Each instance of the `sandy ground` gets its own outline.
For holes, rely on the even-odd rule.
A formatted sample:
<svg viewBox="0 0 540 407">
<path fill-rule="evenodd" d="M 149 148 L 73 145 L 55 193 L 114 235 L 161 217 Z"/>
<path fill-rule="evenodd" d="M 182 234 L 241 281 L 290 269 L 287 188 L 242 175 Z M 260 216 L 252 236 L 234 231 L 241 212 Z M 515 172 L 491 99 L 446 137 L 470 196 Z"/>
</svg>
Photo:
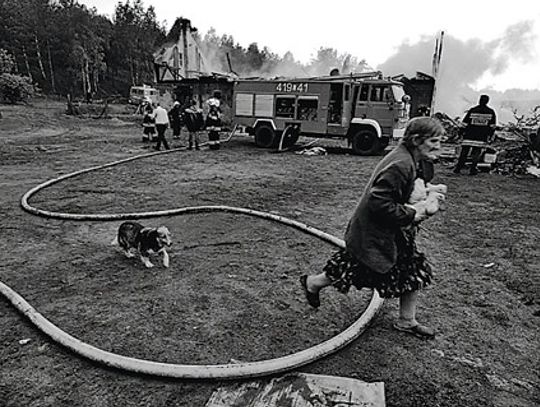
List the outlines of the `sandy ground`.
<svg viewBox="0 0 540 407">
<path fill-rule="evenodd" d="M 317 239 L 280 224 L 236 214 L 197 214 L 142 220 L 147 225 L 166 224 L 173 234 L 170 269 L 159 265 L 148 271 L 137 259 L 127 259 L 110 243 L 120 222 L 80 222 L 39 218 L 23 211 L 19 204 L 22 195 L 37 184 L 60 175 L 151 151 L 141 140 L 141 127 L 126 113 L 107 120 L 64 116 L 62 104 L 40 101 L 31 106 L 3 106 L 0 122 L 0 222 L 1 280 L 13 288 L 52 322 L 81 340 L 108 351 L 162 362 L 208 364 L 260 360 L 284 355 L 315 345 L 343 330 L 363 312 L 370 297 L 370 291 L 352 292 L 347 297 L 329 289 L 322 296 L 323 306 L 316 312 L 305 304 L 297 281 L 300 274 L 318 272 L 335 248 Z M 388 301 L 367 331 L 350 346 L 299 371 L 385 382 L 387 406 L 535 406 L 540 402 L 538 361 L 540 190 L 538 179 L 484 174 L 474 177 L 452 175 L 448 164 L 440 163 L 436 181 L 449 184 L 448 208 L 426 223 L 418 241 L 436 269 L 435 284 L 421 294 L 420 320 L 436 328 L 438 335 L 434 341 L 422 341 L 391 329 L 397 308 L 396 301 Z M 290 153 L 276 154 L 256 148 L 249 137 L 235 137 L 219 151 L 181 152 L 151 157 L 73 178 L 44 190 L 30 201 L 38 208 L 74 213 L 108 213 L 150 211 L 200 205 L 229 205 L 278 213 L 340 237 L 364 185 L 379 157 L 357 157 L 334 145 L 328 156 L 309 157 Z M 228 382 L 162 379 L 125 373 L 90 362 L 51 342 L 2 298 L 0 305 L 0 406 L 203 406 L 216 388 Z M 174 147 L 186 140 L 171 140 Z"/>
</svg>

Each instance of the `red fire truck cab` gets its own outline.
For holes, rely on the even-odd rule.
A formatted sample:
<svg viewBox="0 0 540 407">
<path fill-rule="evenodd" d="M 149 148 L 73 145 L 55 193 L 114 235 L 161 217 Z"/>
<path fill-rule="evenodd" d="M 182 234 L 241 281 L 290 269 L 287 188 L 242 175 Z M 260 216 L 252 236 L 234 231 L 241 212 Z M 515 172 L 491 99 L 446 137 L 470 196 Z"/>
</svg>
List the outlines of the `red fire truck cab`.
<svg viewBox="0 0 540 407">
<path fill-rule="evenodd" d="M 294 145 L 300 135 L 304 136 L 324 138 L 346 138 L 351 146 L 353 153 L 360 155 L 371 155 L 380 153 L 388 145 L 389 141 L 402 136 L 408 118 L 409 98 L 404 92 L 402 83 L 382 77 L 380 72 L 310 78 L 272 79 L 249 79 L 239 80 L 234 84 L 233 99 L 233 122 L 245 127 L 248 132 L 253 135 L 257 146 L 265 148 L 274 147 L 281 143 L 284 147 Z"/>
</svg>

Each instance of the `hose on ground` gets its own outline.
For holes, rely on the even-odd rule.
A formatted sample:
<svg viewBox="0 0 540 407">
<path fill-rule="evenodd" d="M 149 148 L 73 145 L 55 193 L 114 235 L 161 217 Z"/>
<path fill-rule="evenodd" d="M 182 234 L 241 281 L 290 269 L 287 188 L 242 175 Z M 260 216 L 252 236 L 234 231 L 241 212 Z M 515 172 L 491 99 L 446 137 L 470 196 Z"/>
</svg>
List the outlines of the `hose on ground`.
<svg viewBox="0 0 540 407">
<path fill-rule="evenodd" d="M 30 320 L 38 329 L 58 343 L 79 355 L 104 365 L 136 373 L 165 377 L 189 379 L 234 379 L 259 377 L 289 371 L 313 362 L 337 351 L 358 338 L 381 308 L 383 301 L 374 290 L 368 307 L 357 320 L 341 333 L 319 344 L 301 351 L 277 358 L 252 362 L 206 365 L 178 364 L 157 362 L 120 355 L 103 350 L 77 339 L 53 324 L 37 311 L 21 296 L 7 285 L 0 281 L 0 293 L 7 298 L 16 309 Z M 21 206 L 25 211 L 41 217 L 80 221 L 93 220 L 107 221 L 180 215 L 193 213 L 226 212 L 247 215 L 278 222 L 314 236 L 340 248 L 344 247 L 343 240 L 293 219 L 271 213 L 244 208 L 225 206 L 197 206 L 150 212 L 103 214 L 78 214 L 49 211 L 37 208 L 29 204 L 29 199 L 41 190 L 64 180 L 93 171 L 115 166 L 131 161 L 156 155 L 170 153 L 181 149 L 171 150 L 140 155 L 74 172 L 47 181 L 27 191 L 21 199 Z"/>
</svg>

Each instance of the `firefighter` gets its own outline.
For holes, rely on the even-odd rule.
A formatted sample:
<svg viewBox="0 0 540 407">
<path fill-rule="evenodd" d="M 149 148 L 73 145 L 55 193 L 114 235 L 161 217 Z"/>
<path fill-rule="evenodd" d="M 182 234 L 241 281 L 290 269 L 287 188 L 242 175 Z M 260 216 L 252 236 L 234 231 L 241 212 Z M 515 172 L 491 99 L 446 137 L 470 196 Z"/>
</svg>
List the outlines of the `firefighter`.
<svg viewBox="0 0 540 407">
<path fill-rule="evenodd" d="M 171 110 L 168 112 L 170 124 L 173 131 L 173 138 L 180 138 L 181 132 L 181 128 L 183 124 L 182 110 L 179 102 L 175 101 Z"/>
<path fill-rule="evenodd" d="M 466 125 L 464 132 L 460 155 L 457 164 L 453 171 L 454 173 L 459 174 L 464 165 L 470 152 L 472 160 L 469 172 L 470 175 L 475 175 L 478 173 L 477 166 L 483 150 L 491 140 L 494 134 L 496 123 L 496 115 L 493 109 L 488 106 L 489 99 L 489 95 L 481 95 L 477 106 L 472 107 L 465 116 L 463 121 Z"/>
<path fill-rule="evenodd" d="M 143 124 L 142 122 L 143 130 L 143 134 L 142 138 L 143 142 L 153 141 L 156 133 L 155 121 L 155 117 L 153 113 L 153 109 L 152 104 L 149 100 L 148 102 L 145 101 L 141 108 L 143 112 Z"/>
<path fill-rule="evenodd" d="M 219 133 L 221 130 L 221 125 L 222 123 L 221 118 L 222 114 L 221 105 L 221 91 L 215 90 L 213 93 L 213 97 L 207 100 L 206 105 L 207 103 L 208 113 L 206 119 L 206 128 L 208 132 L 208 145 L 211 150 L 217 150 L 220 148 Z"/>
</svg>

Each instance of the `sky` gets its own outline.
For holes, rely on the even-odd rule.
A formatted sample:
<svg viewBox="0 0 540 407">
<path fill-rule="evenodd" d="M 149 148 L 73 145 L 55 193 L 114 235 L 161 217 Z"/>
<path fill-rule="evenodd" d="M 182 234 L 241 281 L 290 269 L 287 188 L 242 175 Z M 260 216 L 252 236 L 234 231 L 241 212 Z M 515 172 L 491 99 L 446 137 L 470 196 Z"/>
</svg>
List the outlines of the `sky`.
<svg viewBox="0 0 540 407">
<path fill-rule="evenodd" d="M 404 73 L 409 75 L 419 71 L 431 74 L 431 63 L 436 37 L 444 30 L 443 52 L 439 74 L 441 82 L 446 81 L 446 88 L 450 90 L 456 87 L 456 81 L 470 90 L 500 92 L 516 89 L 540 92 L 540 1 L 534 0 L 497 1 L 493 0 L 455 0 L 444 2 L 433 0 L 412 0 L 406 1 L 384 0 L 373 1 L 351 0 L 333 0 L 326 3 L 310 1 L 276 0 L 261 2 L 254 0 L 197 0 L 193 1 L 143 0 L 143 7 L 154 6 L 158 20 L 169 30 L 177 17 L 189 18 L 202 36 L 212 27 L 218 36 L 231 34 L 236 42 L 245 47 L 254 42 L 281 56 L 289 50 L 300 62 L 308 62 L 320 47 L 332 47 L 340 53 L 348 53 L 389 75 Z M 78 0 L 84 5 L 97 8 L 98 13 L 112 18 L 118 0 Z M 471 97 L 459 94 L 462 103 L 469 103 Z"/>
</svg>

